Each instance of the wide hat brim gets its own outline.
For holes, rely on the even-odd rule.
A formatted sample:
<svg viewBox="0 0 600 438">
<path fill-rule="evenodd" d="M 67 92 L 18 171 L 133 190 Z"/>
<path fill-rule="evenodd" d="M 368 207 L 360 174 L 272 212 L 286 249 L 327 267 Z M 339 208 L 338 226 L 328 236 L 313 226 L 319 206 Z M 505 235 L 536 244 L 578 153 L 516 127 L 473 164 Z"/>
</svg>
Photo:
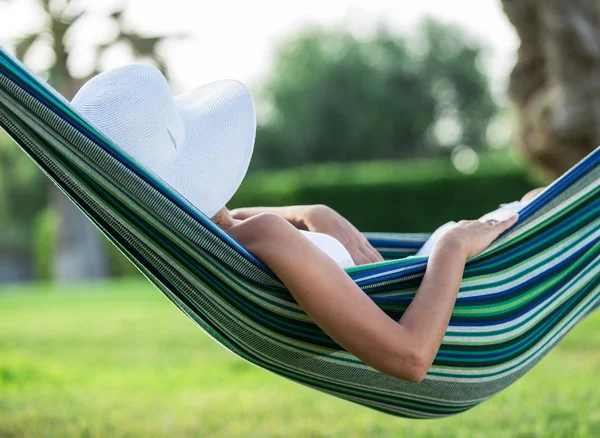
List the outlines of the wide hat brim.
<svg viewBox="0 0 600 438">
<path fill-rule="evenodd" d="M 253 151 L 256 131 L 256 115 L 251 95 L 245 84 L 232 80 L 222 80 L 202 86 L 188 93 L 173 98 L 163 75 L 151 66 L 132 65 L 101 74 L 84 85 L 73 101 L 75 109 L 110 140 L 122 152 L 141 166 L 163 181 L 206 215 L 211 218 L 229 201 L 240 185 L 247 171 Z"/>
</svg>

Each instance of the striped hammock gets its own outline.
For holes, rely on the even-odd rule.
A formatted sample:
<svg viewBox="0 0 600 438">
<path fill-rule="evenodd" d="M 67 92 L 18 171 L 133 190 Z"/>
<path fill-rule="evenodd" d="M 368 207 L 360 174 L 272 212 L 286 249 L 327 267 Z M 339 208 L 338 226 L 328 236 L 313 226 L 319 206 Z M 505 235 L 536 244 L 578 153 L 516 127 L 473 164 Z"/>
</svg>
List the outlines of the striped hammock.
<svg viewBox="0 0 600 438">
<path fill-rule="evenodd" d="M 307 386 L 393 415 L 416 418 L 442 417 L 466 411 L 512 384 L 527 372 L 577 324 L 600 305 L 600 230 L 599 149 L 592 153 L 523 210 L 518 224 L 481 254 L 467 263 L 464 278 L 444 341 L 425 380 L 417 385 L 379 373 L 343 350 L 309 319 L 271 271 L 184 199 L 113 148 L 110 142 L 78 115 L 63 98 L 0 48 L 0 124 L 30 157 L 103 232 L 180 310 L 223 346 L 257 366 Z M 387 315 L 398 320 L 409 304 L 423 276 L 428 258 L 412 256 L 424 242 L 428 235 L 390 234 L 369 234 L 370 241 L 390 261 L 346 270 L 351 277 Z"/>
</svg>

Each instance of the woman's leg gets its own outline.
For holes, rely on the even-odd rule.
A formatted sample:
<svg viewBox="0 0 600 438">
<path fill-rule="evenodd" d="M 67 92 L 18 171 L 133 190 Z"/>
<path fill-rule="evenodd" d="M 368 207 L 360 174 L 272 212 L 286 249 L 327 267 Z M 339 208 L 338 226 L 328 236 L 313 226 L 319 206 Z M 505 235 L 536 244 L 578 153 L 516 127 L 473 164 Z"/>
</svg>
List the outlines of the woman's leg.
<svg viewBox="0 0 600 438">
<path fill-rule="evenodd" d="M 544 187 L 540 187 L 542 188 L 537 188 L 533 190 L 532 190 L 526 194 L 521 198 L 521 202 L 528 202 L 532 200 L 546 188 Z"/>
</svg>

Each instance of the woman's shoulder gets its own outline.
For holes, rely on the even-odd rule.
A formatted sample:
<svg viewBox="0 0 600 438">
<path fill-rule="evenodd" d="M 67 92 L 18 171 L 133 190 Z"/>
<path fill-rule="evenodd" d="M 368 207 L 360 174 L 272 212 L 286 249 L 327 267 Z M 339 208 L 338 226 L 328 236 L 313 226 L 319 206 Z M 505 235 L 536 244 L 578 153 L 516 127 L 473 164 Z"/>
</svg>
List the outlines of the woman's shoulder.
<svg viewBox="0 0 600 438">
<path fill-rule="evenodd" d="M 276 242 L 280 244 L 285 243 L 285 240 L 296 238 L 302 238 L 302 236 L 289 222 L 279 215 L 271 213 L 262 213 L 239 222 L 228 230 L 229 234 L 237 240 L 241 244 L 247 247 L 261 243 L 263 244 L 271 242 Z"/>
</svg>

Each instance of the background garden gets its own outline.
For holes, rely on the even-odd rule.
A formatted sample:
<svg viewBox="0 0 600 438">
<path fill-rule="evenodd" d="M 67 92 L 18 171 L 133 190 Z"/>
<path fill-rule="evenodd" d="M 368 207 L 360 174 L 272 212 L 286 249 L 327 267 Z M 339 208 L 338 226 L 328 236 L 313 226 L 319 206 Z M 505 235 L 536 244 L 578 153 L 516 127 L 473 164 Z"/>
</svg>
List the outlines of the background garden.
<svg viewBox="0 0 600 438">
<path fill-rule="evenodd" d="M 515 67 L 501 87 L 493 81 L 485 60 L 494 54 L 484 42 L 460 26 L 424 16 L 414 26 L 401 30 L 381 20 L 370 24 L 368 33 L 342 22 L 334 25 L 304 25 L 276 38 L 269 69 L 252 86 L 258 113 L 257 141 L 250 172 L 229 206 L 324 203 L 333 207 L 364 231 L 429 232 L 450 219 L 475 218 L 555 178 L 600 144 L 600 88 L 591 86 L 600 67 L 600 20 L 593 2 L 497 1 L 498 13 L 513 23 L 522 47 L 514 55 Z M 445 436 L 600 436 L 600 318 L 597 314 L 581 325 L 530 374 L 501 395 L 456 418 L 424 422 L 392 418 L 303 388 L 259 370 L 226 352 L 179 314 L 46 178 L 4 132 L 0 135 L 0 436 Z M 128 4 L 117 4 L 99 12 L 89 2 L 73 0 L 0 0 L 0 42 L 70 99 L 89 77 L 111 66 L 134 61 L 152 63 L 173 77 L 168 51 L 194 40 L 193 32 L 140 29 Z M 24 13 L 39 17 L 30 27 L 3 32 Z M 81 37 L 94 26 L 102 30 L 92 42 Z M 76 65 L 78 57 L 89 60 L 84 67 Z M 185 87 L 173 80 L 175 90 Z"/>
</svg>

